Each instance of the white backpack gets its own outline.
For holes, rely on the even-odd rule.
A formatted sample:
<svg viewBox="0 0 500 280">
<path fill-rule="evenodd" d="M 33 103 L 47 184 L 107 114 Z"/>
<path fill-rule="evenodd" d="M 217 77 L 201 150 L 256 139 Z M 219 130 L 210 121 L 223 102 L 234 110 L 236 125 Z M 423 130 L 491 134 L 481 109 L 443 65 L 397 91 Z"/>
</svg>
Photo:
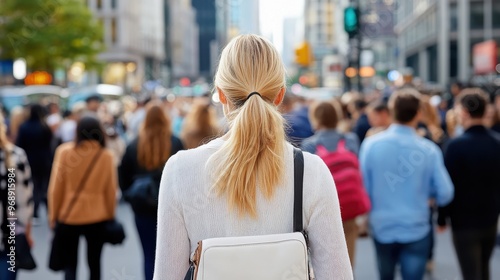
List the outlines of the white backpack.
<svg viewBox="0 0 500 280">
<path fill-rule="evenodd" d="M 254 236 L 234 237 L 213 238 L 200 241 L 194 255 L 190 261 L 191 265 L 184 280 L 293 280 L 314 280 L 314 274 L 310 264 L 307 234 L 303 229 L 302 216 L 302 205 L 304 161 L 302 151 L 294 147 L 294 210 L 293 233 Z"/>
</svg>

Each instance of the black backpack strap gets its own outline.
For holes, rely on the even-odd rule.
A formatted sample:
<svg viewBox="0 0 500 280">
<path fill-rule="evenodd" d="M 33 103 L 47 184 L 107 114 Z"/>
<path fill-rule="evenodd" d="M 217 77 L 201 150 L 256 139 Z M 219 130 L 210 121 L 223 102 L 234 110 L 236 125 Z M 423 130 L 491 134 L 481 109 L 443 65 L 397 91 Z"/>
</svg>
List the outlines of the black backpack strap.
<svg viewBox="0 0 500 280">
<path fill-rule="evenodd" d="M 303 185 L 304 163 L 303 152 L 299 149 L 294 147 L 294 203 L 293 224 L 293 228 L 294 232 L 303 232 L 303 218 L 302 214 L 303 202 Z"/>
</svg>

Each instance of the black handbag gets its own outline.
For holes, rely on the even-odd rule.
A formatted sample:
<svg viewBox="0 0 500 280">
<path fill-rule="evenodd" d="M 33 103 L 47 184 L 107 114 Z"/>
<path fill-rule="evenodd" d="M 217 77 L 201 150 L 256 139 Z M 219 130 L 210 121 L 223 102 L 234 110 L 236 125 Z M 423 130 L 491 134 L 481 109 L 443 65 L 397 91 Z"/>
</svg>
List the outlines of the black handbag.
<svg viewBox="0 0 500 280">
<path fill-rule="evenodd" d="M 16 255 L 16 268 L 21 269 L 28 270 L 32 270 L 36 268 L 37 266 L 35 261 L 31 253 L 31 249 L 29 245 L 25 234 L 17 234 L 16 237 L 15 241 L 16 241 L 15 245 Z"/>
<path fill-rule="evenodd" d="M 124 197 L 125 201 L 129 202 L 135 212 L 148 213 L 157 213 L 158 201 L 159 187 L 158 182 L 154 181 L 153 175 L 145 175 L 136 178 L 129 189 L 124 192 Z"/>
<path fill-rule="evenodd" d="M 126 236 L 125 231 L 122 224 L 117 221 L 115 220 L 117 219 L 114 219 L 107 221 L 104 224 L 103 242 L 109 243 L 113 245 L 121 244 L 124 240 Z"/>
</svg>

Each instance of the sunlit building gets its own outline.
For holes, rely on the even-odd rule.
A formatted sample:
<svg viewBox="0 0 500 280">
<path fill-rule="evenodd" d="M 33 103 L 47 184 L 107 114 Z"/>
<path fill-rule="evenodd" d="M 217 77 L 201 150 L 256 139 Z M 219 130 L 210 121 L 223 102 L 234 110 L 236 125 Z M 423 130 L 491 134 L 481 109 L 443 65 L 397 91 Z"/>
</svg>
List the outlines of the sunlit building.
<svg viewBox="0 0 500 280">
<path fill-rule="evenodd" d="M 101 22 L 104 29 L 104 39 L 106 50 L 98 56 L 106 65 L 101 78 L 96 77 L 88 79 L 87 83 L 94 83 L 101 82 L 120 85 L 126 85 L 127 89 L 138 89 L 144 81 L 158 79 L 160 74 L 160 66 L 165 57 L 164 43 L 165 39 L 163 12 L 163 0 L 146 0 L 142 1 L 124 0 L 87 0 L 88 7 Z"/>
<path fill-rule="evenodd" d="M 336 29 L 335 12 L 338 0 L 305 0 L 304 19 L 305 29 L 304 27 L 305 40 L 312 46 L 314 55 L 318 59 L 333 52 L 336 48 L 336 42 L 338 42 L 336 36 L 338 31 Z"/>
</svg>

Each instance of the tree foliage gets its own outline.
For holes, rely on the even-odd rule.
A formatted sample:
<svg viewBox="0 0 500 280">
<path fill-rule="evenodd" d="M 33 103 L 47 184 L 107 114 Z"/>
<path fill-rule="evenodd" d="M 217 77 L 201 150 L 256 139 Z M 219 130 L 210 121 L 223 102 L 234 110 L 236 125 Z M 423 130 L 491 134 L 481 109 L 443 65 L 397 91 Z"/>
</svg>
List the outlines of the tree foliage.
<svg viewBox="0 0 500 280">
<path fill-rule="evenodd" d="M 67 68 L 72 62 L 80 61 L 90 68 L 98 65 L 97 56 L 103 49 L 103 27 L 93 16 L 83 0 L 0 0 L 0 59 L 11 59 L 22 58 L 26 59 L 28 67 L 33 70 L 43 70 L 52 71 L 58 67 Z"/>
</svg>

